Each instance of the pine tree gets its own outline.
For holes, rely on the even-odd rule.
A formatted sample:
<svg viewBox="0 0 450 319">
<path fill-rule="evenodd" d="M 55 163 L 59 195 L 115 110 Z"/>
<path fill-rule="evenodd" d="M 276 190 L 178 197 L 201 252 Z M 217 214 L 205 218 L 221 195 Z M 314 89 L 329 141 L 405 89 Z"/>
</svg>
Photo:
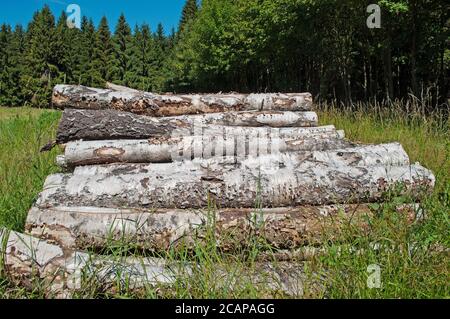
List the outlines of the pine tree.
<svg viewBox="0 0 450 319">
<path fill-rule="evenodd" d="M 132 36 L 131 35 L 131 30 L 123 14 L 121 14 L 118 21 L 114 35 L 113 39 L 114 47 L 114 59 L 113 66 L 114 64 L 113 75 L 113 81 L 118 84 L 127 85 L 126 79 L 130 68 L 130 57 L 132 48 L 131 43 Z"/>
<path fill-rule="evenodd" d="M 195 18 L 197 14 L 199 9 L 198 7 L 197 0 L 187 0 L 183 8 L 181 17 L 179 25 L 179 29 L 178 31 L 179 33 L 183 32 L 184 29 L 186 25 L 190 23 Z"/>
<path fill-rule="evenodd" d="M 112 81 L 112 73 L 111 71 L 112 67 L 113 49 L 110 30 L 108 24 L 106 17 L 103 17 L 99 25 L 95 38 L 95 42 L 93 64 L 93 73 L 92 86 L 98 86 L 103 87 L 107 81 Z"/>
</svg>

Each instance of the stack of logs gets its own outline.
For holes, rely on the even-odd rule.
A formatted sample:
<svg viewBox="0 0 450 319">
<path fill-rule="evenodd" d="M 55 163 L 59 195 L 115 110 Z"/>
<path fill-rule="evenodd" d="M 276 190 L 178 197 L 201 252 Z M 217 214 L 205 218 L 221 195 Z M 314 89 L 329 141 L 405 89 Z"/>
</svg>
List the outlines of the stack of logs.
<svg viewBox="0 0 450 319">
<path fill-rule="evenodd" d="M 318 126 L 318 116 L 312 110 L 311 94 L 264 94 L 158 95 L 111 85 L 106 90 L 59 84 L 54 90 L 52 101 L 55 107 L 64 109 L 55 144 L 63 144 L 64 154 L 57 160 L 66 172 L 49 176 L 37 201 L 29 213 L 26 225 L 28 235 L 10 234 L 6 258 L 7 269 L 19 279 L 36 268 L 42 278 L 58 271 L 58 278 L 51 289 L 63 291 L 76 289 L 74 273 L 90 259 L 82 251 L 105 248 L 111 240 L 126 240 L 142 250 L 158 252 L 179 247 L 191 248 L 210 237 L 211 228 L 218 248 L 230 252 L 247 247 L 255 235 L 274 251 L 293 251 L 309 246 L 319 246 L 325 232 L 338 237 L 341 223 L 350 221 L 364 227 L 367 216 L 373 214 L 370 203 L 381 201 L 384 193 L 399 183 L 403 185 L 403 191 L 418 198 L 434 187 L 434 174 L 418 164 L 411 165 L 409 158 L 400 144 L 366 145 L 350 142 L 333 126 Z M 157 260 L 150 265 L 133 264 L 135 282 L 141 282 L 143 275 L 150 282 L 170 283 L 175 273 L 169 272 L 165 261 Z M 293 294 L 292 281 L 272 269 L 285 292 Z M 39 247 L 32 252 L 39 259 L 38 268 L 30 266 L 36 258 L 29 258 L 32 245 Z M 412 216 L 415 210 L 409 205 L 397 209 Z M 101 270 L 105 272 L 105 261 L 95 263 Z M 298 279 L 298 269 L 288 271 Z"/>
</svg>

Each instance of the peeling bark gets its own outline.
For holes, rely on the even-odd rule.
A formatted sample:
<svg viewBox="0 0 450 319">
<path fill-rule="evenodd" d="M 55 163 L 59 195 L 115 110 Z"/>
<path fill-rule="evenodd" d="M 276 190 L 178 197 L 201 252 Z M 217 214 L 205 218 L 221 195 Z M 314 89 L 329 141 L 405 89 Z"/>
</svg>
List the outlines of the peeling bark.
<svg viewBox="0 0 450 319">
<path fill-rule="evenodd" d="M 131 290 L 138 290 L 147 287 L 171 287 L 179 280 L 186 283 L 194 276 L 202 271 L 200 265 L 171 262 L 157 258 L 116 258 L 84 253 L 78 251 L 64 250 L 59 246 L 48 243 L 40 239 L 27 235 L 0 229 L 0 242 L 5 244 L 0 247 L 0 253 L 2 257 L 4 273 L 15 283 L 32 290 L 39 279 L 39 288 L 44 290 L 47 297 L 70 298 L 73 293 L 92 288 L 92 284 L 99 291 L 116 291 L 120 286 L 127 287 Z M 216 270 L 217 284 L 225 285 L 230 289 L 237 289 L 242 281 L 249 280 L 257 286 L 274 293 L 279 291 L 291 297 L 300 297 L 303 293 L 303 284 L 305 277 L 301 264 L 281 263 L 261 263 L 256 265 L 254 270 L 239 274 L 229 274 L 226 269 L 218 266 Z"/>
<path fill-rule="evenodd" d="M 348 223 L 363 229 L 368 227 L 367 218 L 374 216 L 369 204 L 361 205 L 311 206 L 287 208 L 262 209 L 184 210 L 114 209 L 91 207 L 65 207 L 43 208 L 34 207 L 30 210 L 26 224 L 26 231 L 32 235 L 70 249 L 103 249 L 116 242 L 127 243 L 144 250 L 161 251 L 179 247 L 192 249 L 201 242 L 214 241 L 219 249 L 226 251 L 234 251 L 241 248 L 248 248 L 254 238 L 267 247 L 292 250 L 311 245 L 318 245 L 327 240 L 338 240 L 344 225 Z M 410 221 L 414 220 L 416 207 L 406 205 L 398 208 L 399 212 L 406 215 Z"/>
<path fill-rule="evenodd" d="M 99 109 L 112 109 L 150 116 L 169 116 L 204 113 L 215 113 L 235 111 L 309 111 L 312 107 L 312 97 L 310 93 L 287 94 L 278 93 L 264 94 L 219 94 L 197 95 L 160 95 L 146 92 L 124 91 L 117 91 L 109 89 L 101 89 L 72 85 L 58 85 L 54 87 L 52 99 L 53 106 L 60 108 Z"/>
<path fill-rule="evenodd" d="M 77 141 L 66 144 L 64 161 L 58 161 L 63 168 L 87 165 L 117 163 L 162 163 L 199 158 L 208 159 L 213 157 L 234 156 L 242 158 L 249 156 L 256 156 L 289 152 L 328 150 L 352 147 L 356 145 L 343 139 L 333 138 L 273 138 L 265 136 L 221 136 L 217 134 L 210 134 L 206 136 L 189 136 L 170 138 L 152 138 L 148 140 L 121 140 L 99 141 Z M 401 164 L 409 164 L 407 156 L 403 156 Z M 374 150 L 378 148 L 374 146 Z"/>
<path fill-rule="evenodd" d="M 404 184 L 405 190 L 416 196 L 434 187 L 435 178 L 432 172 L 417 164 L 397 166 L 383 165 L 388 163 L 397 164 L 407 160 L 407 156 L 398 144 L 389 144 L 385 146 L 372 146 L 323 152 L 294 153 L 245 158 L 242 161 L 232 157 L 159 164 L 132 164 L 76 167 L 73 174 L 56 174 L 48 177 L 38 202 L 39 207 L 68 206 L 88 206 L 112 208 L 204 208 L 213 203 L 222 208 L 254 208 L 257 204 L 263 207 L 277 207 L 368 202 L 379 200 L 383 193 L 399 182 Z"/>
<path fill-rule="evenodd" d="M 288 131 L 297 131 L 301 134 L 336 131 L 332 125 L 321 128 L 316 128 L 318 121 L 316 112 L 237 112 L 197 115 L 191 115 L 171 117 L 157 118 L 110 110 L 85 110 L 65 109 L 59 125 L 57 135 L 57 143 L 64 143 L 75 140 L 137 139 L 144 139 L 159 136 L 171 136 L 176 132 L 186 135 L 192 135 L 195 130 L 210 130 L 217 126 L 233 126 L 229 131 L 237 131 L 257 127 L 269 131 L 271 126 Z M 296 127 L 306 127 L 301 129 Z"/>
</svg>

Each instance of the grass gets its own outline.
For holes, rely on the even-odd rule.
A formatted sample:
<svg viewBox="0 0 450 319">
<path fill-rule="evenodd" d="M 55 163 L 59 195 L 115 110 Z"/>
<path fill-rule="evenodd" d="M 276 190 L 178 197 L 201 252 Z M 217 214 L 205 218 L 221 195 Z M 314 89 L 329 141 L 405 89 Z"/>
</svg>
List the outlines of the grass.
<svg viewBox="0 0 450 319">
<path fill-rule="evenodd" d="M 339 129 L 344 129 L 351 140 L 368 143 L 401 142 L 413 162 L 417 161 L 434 172 L 437 177 L 436 191 L 421 204 L 426 216 L 425 220 L 410 225 L 393 207 L 408 200 L 393 194 L 386 194 L 386 204 L 374 206 L 375 217 L 371 218 L 369 232 L 348 226 L 343 229 L 343 236 L 338 243 L 331 240 L 325 240 L 326 255 L 316 257 L 303 265 L 309 274 L 319 275 L 326 279 L 326 290 L 305 292 L 308 298 L 450 298 L 449 278 L 450 200 L 450 150 L 449 121 L 442 115 L 425 116 L 416 108 L 410 108 L 409 112 L 400 111 L 404 106 L 395 105 L 387 110 L 375 105 L 368 106 L 360 104 L 349 108 L 330 105 L 322 105 L 318 114 L 322 124 L 334 124 Z M 60 113 L 55 111 L 30 109 L 10 109 L 0 108 L 0 225 L 22 232 L 27 212 L 41 190 L 46 176 L 58 170 L 53 161 L 58 150 L 43 154 L 39 154 L 39 148 L 54 137 Z M 89 286 L 75 297 L 156 298 L 166 297 L 183 298 L 258 298 L 272 296 L 262 287 L 255 287 L 251 282 L 241 281 L 238 289 L 231 290 L 228 283 L 218 280 L 216 270 L 219 266 L 231 274 L 238 274 L 250 271 L 254 266 L 254 257 L 260 253 L 260 245 L 256 239 L 254 247 L 238 256 L 228 255 L 218 252 L 212 238 L 209 243 L 198 244 L 190 256 L 185 252 L 166 252 L 165 257 L 175 260 L 196 261 L 201 267 L 190 276 L 182 279 L 170 290 L 148 288 L 139 293 L 133 293 L 124 286 L 112 295 L 99 294 L 95 287 Z M 31 292 L 15 286 L 6 279 L 0 279 L 0 298 L 43 298 L 39 285 Z M 381 289 L 370 289 L 367 284 L 371 264 L 380 268 Z M 133 247 L 113 243 L 108 253 L 119 259 L 123 258 Z M 331 238 L 331 234 L 324 234 L 324 239 Z"/>
<path fill-rule="evenodd" d="M 42 190 L 43 182 L 48 174 L 54 173 L 58 169 L 54 164 L 55 151 L 41 155 L 39 151 L 42 146 L 54 137 L 60 113 L 53 111 L 44 111 L 32 109 L 1 109 L 0 111 L 0 225 L 18 231 L 23 230 L 26 214 L 38 194 Z"/>
<path fill-rule="evenodd" d="M 329 298 L 448 298 L 450 294 L 449 278 L 450 272 L 449 246 L 450 230 L 449 216 L 450 210 L 450 123 L 448 118 L 437 113 L 427 117 L 416 109 L 406 112 L 399 110 L 405 107 L 394 103 L 391 108 L 385 109 L 378 106 L 356 105 L 351 108 L 322 105 L 319 115 L 322 124 L 334 124 L 337 128 L 345 129 L 347 137 L 352 140 L 373 143 L 401 142 L 412 162 L 418 162 L 433 171 L 437 179 L 435 192 L 422 203 L 422 207 L 426 214 L 426 221 L 410 225 L 394 212 L 393 205 L 403 199 L 394 197 L 388 199 L 386 204 L 379 207 L 379 218 L 372 219 L 370 233 L 359 233 L 354 229 L 347 229 L 348 238 L 342 242 L 347 245 L 337 253 L 332 242 L 328 248 L 330 254 L 316 261 L 315 267 L 326 269 L 331 282 L 327 293 Z M 368 289 L 366 281 L 368 276 L 367 267 L 372 264 L 380 266 L 382 278 L 382 289 Z M 356 255 L 350 247 L 360 247 L 364 252 Z M 374 243 L 391 249 L 372 249 Z"/>
</svg>

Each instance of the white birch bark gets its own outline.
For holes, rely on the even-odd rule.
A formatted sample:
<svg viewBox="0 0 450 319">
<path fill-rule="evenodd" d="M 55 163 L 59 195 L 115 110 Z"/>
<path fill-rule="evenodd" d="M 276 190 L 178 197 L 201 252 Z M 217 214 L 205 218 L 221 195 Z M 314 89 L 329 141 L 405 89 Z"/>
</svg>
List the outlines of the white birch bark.
<svg viewBox="0 0 450 319">
<path fill-rule="evenodd" d="M 233 156 L 244 158 L 251 155 L 256 156 L 292 152 L 339 149 L 354 146 L 354 144 L 338 138 L 282 138 L 253 134 L 247 135 L 208 134 L 204 136 L 187 136 L 167 138 L 154 138 L 147 140 L 120 140 L 98 141 L 78 141 L 66 143 L 65 152 L 65 161 L 60 164 L 64 167 L 99 164 L 118 163 L 162 163 L 199 158 L 208 159 L 214 157 Z M 372 152 L 381 151 L 380 155 L 387 155 L 387 162 L 391 158 L 395 157 L 398 164 L 409 164 L 406 154 L 397 155 L 401 151 L 393 146 L 392 150 L 397 150 L 396 154 L 387 154 L 385 150 L 380 147 L 374 146 Z M 380 163 L 385 159 L 380 158 Z M 333 134 L 337 137 L 337 133 Z"/>
<path fill-rule="evenodd" d="M 12 282 L 29 289 L 35 288 L 34 284 L 39 280 L 39 288 L 44 290 L 47 297 L 66 298 L 71 298 L 72 294 L 90 288 L 93 282 L 97 291 L 106 292 L 126 286 L 131 290 L 139 290 L 149 286 L 155 288 L 162 287 L 169 288 L 174 285 L 177 279 L 188 283 L 190 278 L 203 271 L 201 266 L 196 264 L 179 263 L 157 258 L 139 258 L 135 257 L 121 258 L 108 257 L 65 249 L 42 240 L 28 235 L 0 229 L 0 254 L 4 273 Z M 241 272 L 237 274 L 231 274 L 219 266 L 213 270 L 218 285 L 223 285 L 229 289 L 238 289 L 242 283 L 251 282 L 257 287 L 261 287 L 266 291 L 276 292 L 280 291 L 291 297 L 300 297 L 303 293 L 303 284 L 305 277 L 301 265 L 289 263 L 261 263 L 256 265 L 252 271 Z"/>
<path fill-rule="evenodd" d="M 100 89 L 74 85 L 56 85 L 53 91 L 52 102 L 55 107 L 62 108 L 98 109 L 112 109 L 153 116 L 165 116 L 204 113 L 216 113 L 234 111 L 261 111 L 265 110 L 284 111 L 310 111 L 312 106 L 312 97 L 310 93 L 287 94 L 278 93 L 258 94 L 226 94 L 182 95 L 160 95 L 146 92 L 124 91 L 117 91 L 109 89 Z"/>
<path fill-rule="evenodd" d="M 395 143 L 398 154 L 388 145 L 383 151 L 372 152 L 373 146 L 362 148 L 337 150 L 328 152 L 294 153 L 245 158 L 242 161 L 233 157 L 158 164 L 125 164 L 101 165 L 77 167 L 72 174 L 56 174 L 48 177 L 38 202 L 38 206 L 93 206 L 113 208 L 121 207 L 136 208 L 144 207 L 157 208 L 204 208 L 213 202 L 220 208 L 254 208 L 257 204 L 263 207 L 277 207 L 368 202 L 379 200 L 384 192 L 399 183 L 403 183 L 405 192 L 411 192 L 414 197 L 434 187 L 435 178 L 432 172 L 417 164 L 397 166 L 385 165 L 403 163 L 407 158 Z M 378 150 L 382 150 L 384 146 L 374 146 Z"/>
<path fill-rule="evenodd" d="M 30 210 L 26 224 L 26 231 L 32 235 L 69 249 L 102 249 L 118 242 L 130 244 L 141 249 L 153 251 L 166 251 L 171 248 L 182 247 L 192 249 L 198 244 L 214 241 L 218 248 L 225 251 L 231 251 L 247 247 L 257 237 L 259 242 L 265 242 L 267 247 L 290 250 L 312 245 L 319 245 L 328 240 L 338 240 L 345 225 L 349 223 L 353 226 L 363 229 L 368 227 L 367 219 L 374 216 L 369 204 L 355 205 L 313 206 L 264 209 L 238 209 L 206 210 L 184 209 L 186 210 L 166 209 L 153 210 L 149 209 L 113 209 L 94 207 L 66 207 L 42 208 L 34 207 Z M 398 212 L 406 215 L 410 221 L 414 220 L 416 207 L 406 205 L 398 208 Z"/>
</svg>

